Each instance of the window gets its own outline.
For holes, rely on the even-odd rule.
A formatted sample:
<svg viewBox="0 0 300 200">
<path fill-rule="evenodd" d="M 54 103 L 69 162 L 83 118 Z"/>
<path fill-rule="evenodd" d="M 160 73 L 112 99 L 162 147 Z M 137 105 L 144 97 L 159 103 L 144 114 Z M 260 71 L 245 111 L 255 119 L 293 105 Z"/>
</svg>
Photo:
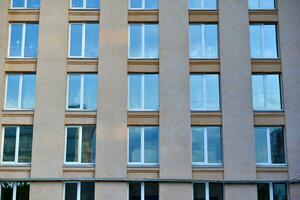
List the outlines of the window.
<svg viewBox="0 0 300 200">
<path fill-rule="evenodd" d="M 213 10 L 217 9 L 217 0 L 189 0 L 189 8 L 195 10 Z"/>
<path fill-rule="evenodd" d="M 157 111 L 159 106 L 159 75 L 155 74 L 132 74 L 128 76 L 128 110 L 133 111 Z"/>
<path fill-rule="evenodd" d="M 190 58 L 195 59 L 214 59 L 218 58 L 218 28 L 216 24 L 193 24 L 189 26 L 189 48 Z"/>
<path fill-rule="evenodd" d="M 64 200 L 94 200 L 95 192 L 95 183 L 91 182 L 72 182 L 68 183 L 65 183 L 65 190 L 64 194 L 65 196 Z"/>
<path fill-rule="evenodd" d="M 136 183 L 132 182 L 134 183 L 129 183 L 129 200 L 159 200 L 159 184 L 155 182 Z"/>
<path fill-rule="evenodd" d="M 285 154 L 285 143 L 283 129 L 280 127 L 256 127 L 255 130 L 256 152 L 256 161 L 257 165 L 277 165 L 284 164 L 286 163 Z"/>
<path fill-rule="evenodd" d="M 71 6 L 70 4 L 71 9 L 99 9 L 100 5 L 100 0 L 71 0 Z"/>
<path fill-rule="evenodd" d="M 98 75 L 96 74 L 69 74 L 68 77 L 68 84 L 67 105 L 67 110 L 96 110 L 97 106 L 98 81 Z"/>
<path fill-rule="evenodd" d="M 287 194 L 287 187 L 285 183 L 261 183 L 257 185 L 258 200 L 286 200 L 288 199 Z"/>
<path fill-rule="evenodd" d="M 96 58 L 98 57 L 99 39 L 99 26 L 98 24 L 88 23 L 73 23 L 71 24 L 70 25 L 69 46 L 69 57 L 78 58 Z"/>
<path fill-rule="evenodd" d="M 248 3 L 249 9 L 253 9 L 253 10 L 257 9 L 261 9 L 265 10 L 270 9 L 275 9 L 276 5 L 275 4 L 275 0 L 248 0 Z"/>
<path fill-rule="evenodd" d="M 219 75 L 215 74 L 195 74 L 190 76 L 190 96 L 191 94 L 190 100 L 191 110 L 194 111 L 206 111 L 204 110 L 216 111 L 220 109 L 219 96 Z"/>
<path fill-rule="evenodd" d="M 36 78 L 35 74 L 9 74 L 7 75 L 6 84 L 6 90 L 5 105 L 5 109 L 10 110 L 33 110 L 35 105 L 35 84 Z"/>
<path fill-rule="evenodd" d="M 38 37 L 38 33 L 39 25 L 37 24 L 29 24 L 13 23 L 15 24 L 10 24 L 9 47 L 8 57 L 13 58 L 35 58 L 37 57 Z"/>
<path fill-rule="evenodd" d="M 212 183 L 197 183 L 195 184 L 194 185 L 194 200 L 223 200 L 223 186 L 222 184 Z"/>
<path fill-rule="evenodd" d="M 276 25 L 268 24 L 257 24 L 255 25 L 250 25 L 250 42 L 251 54 L 251 58 L 276 58 L 278 57 L 277 46 L 277 34 Z"/>
<path fill-rule="evenodd" d="M 158 58 L 158 45 L 159 41 L 158 36 L 158 25 L 156 24 L 130 24 L 129 27 L 129 48 L 128 50 L 129 54 L 129 58 L 137 58 L 154 59 Z"/>
<path fill-rule="evenodd" d="M 40 0 L 11 0 L 11 8 L 16 9 L 39 9 L 40 7 Z"/>
<path fill-rule="evenodd" d="M 19 182 L 15 183 L 9 182 L 3 182 L 5 183 L 1 183 L 1 200 L 29 200 L 30 186 L 30 184 L 25 182 Z"/>
<path fill-rule="evenodd" d="M 281 102 L 281 95 L 280 76 L 277 74 L 269 74 L 267 75 L 253 75 L 252 78 L 253 101 L 253 109 L 259 111 L 273 111 L 280 110 L 282 109 Z"/>
<path fill-rule="evenodd" d="M 91 164 L 95 163 L 95 144 L 96 130 L 95 126 L 89 125 L 91 126 L 70 126 L 66 128 L 66 146 L 65 163 L 68 164 Z"/>
<path fill-rule="evenodd" d="M 159 161 L 159 131 L 158 127 L 129 127 L 128 130 L 128 164 L 131 165 L 158 165 Z"/>
<path fill-rule="evenodd" d="M 220 127 L 192 127 L 192 159 L 193 165 L 221 165 L 222 161 L 221 135 L 221 132 Z"/>
<path fill-rule="evenodd" d="M 153 10 L 158 9 L 158 0 L 129 0 L 129 9 L 134 10 Z"/>
</svg>

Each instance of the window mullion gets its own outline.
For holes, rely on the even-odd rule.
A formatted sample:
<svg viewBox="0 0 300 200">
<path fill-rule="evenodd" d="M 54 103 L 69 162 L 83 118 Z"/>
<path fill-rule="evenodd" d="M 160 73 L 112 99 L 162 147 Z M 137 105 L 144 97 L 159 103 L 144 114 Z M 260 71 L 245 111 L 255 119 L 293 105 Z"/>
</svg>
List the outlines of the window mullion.
<svg viewBox="0 0 300 200">
<path fill-rule="evenodd" d="M 206 110 L 207 108 L 207 94 L 206 79 L 206 75 L 203 75 L 203 80 L 202 78 L 203 82 L 203 109 Z"/>
<path fill-rule="evenodd" d="M 262 75 L 263 79 L 263 100 L 264 110 L 267 109 L 267 103 L 266 98 L 267 100 L 266 95 L 267 91 L 266 86 L 266 75 Z"/>
<path fill-rule="evenodd" d="M 206 200 L 209 200 L 209 184 L 207 181 L 205 184 L 205 196 Z"/>
<path fill-rule="evenodd" d="M 142 58 L 145 58 L 145 24 L 142 24 L 141 26 L 142 36 L 141 41 L 142 39 Z"/>
<path fill-rule="evenodd" d="M 82 128 L 84 127 L 80 126 L 79 128 L 79 132 L 78 147 L 78 163 L 81 163 L 82 161 L 82 157 L 81 159 L 82 155 Z"/>
<path fill-rule="evenodd" d="M 143 183 L 145 182 L 141 183 L 141 200 L 144 200 L 145 198 L 145 183 Z"/>
<path fill-rule="evenodd" d="M 22 74 L 20 75 L 19 76 L 19 84 L 18 99 L 18 109 L 22 109 L 22 97 L 23 83 L 23 74 Z"/>
<path fill-rule="evenodd" d="M 145 87 L 144 89 L 145 83 L 145 75 L 143 75 L 145 74 L 141 75 L 141 102 L 142 100 L 141 104 L 142 110 L 145 110 Z"/>
<path fill-rule="evenodd" d="M 204 163 L 207 164 L 208 164 L 208 150 L 207 147 L 208 149 L 207 138 L 208 131 L 207 133 L 207 128 L 204 128 Z"/>
<path fill-rule="evenodd" d="M 13 200 L 16 200 L 17 192 L 17 184 L 15 181 L 13 184 Z"/>
<path fill-rule="evenodd" d="M 80 109 L 83 110 L 83 106 L 84 102 L 83 103 L 84 95 L 84 77 L 85 79 L 84 74 L 81 74 L 81 76 L 80 83 L 81 81 L 80 86 Z"/>
<path fill-rule="evenodd" d="M 24 4 L 24 8 L 28 8 L 28 0 L 23 0 L 25 1 Z"/>
<path fill-rule="evenodd" d="M 87 0 L 83 0 L 83 8 L 85 8 L 86 10 L 87 6 Z"/>
<path fill-rule="evenodd" d="M 81 56 L 81 57 L 85 57 L 85 35 L 86 25 L 84 22 L 82 25 L 82 47 L 81 51 L 82 49 Z"/>
<path fill-rule="evenodd" d="M 205 32 L 205 26 L 203 23 L 201 26 L 201 38 L 202 48 L 201 46 L 202 49 L 201 54 L 202 58 L 205 58 L 206 57 L 205 46 L 205 34 L 204 36 Z"/>
<path fill-rule="evenodd" d="M 81 187 L 81 182 L 78 182 L 77 185 L 77 200 L 80 200 L 81 198 L 81 191 L 80 193 Z"/>
<path fill-rule="evenodd" d="M 264 59 L 265 55 L 264 48 L 265 50 L 264 45 L 265 40 L 264 35 L 264 25 L 260 25 L 261 37 L 261 55 Z"/>
<path fill-rule="evenodd" d="M 25 57 L 25 42 L 26 28 L 26 24 L 24 24 L 26 23 L 22 24 L 22 34 L 21 49 L 21 57 Z"/>
<path fill-rule="evenodd" d="M 270 200 L 274 200 L 274 196 L 273 185 L 272 183 L 269 183 L 269 190 L 270 196 Z"/>
<path fill-rule="evenodd" d="M 146 128 L 142 127 L 141 132 L 141 161 L 143 165 L 145 163 L 144 152 L 144 141 L 145 143 L 144 138 L 144 129 Z"/>
<path fill-rule="evenodd" d="M 16 137 L 15 152 L 15 158 L 14 162 L 17 163 L 18 163 L 18 158 L 19 154 L 18 156 L 19 152 L 18 154 L 19 149 L 19 145 L 20 131 L 20 127 L 18 127 L 20 126 L 16 127 Z"/>
<path fill-rule="evenodd" d="M 271 155 L 271 148 L 270 133 L 270 128 L 267 128 L 267 142 L 268 156 L 268 164 L 271 165 L 272 164 Z"/>
</svg>

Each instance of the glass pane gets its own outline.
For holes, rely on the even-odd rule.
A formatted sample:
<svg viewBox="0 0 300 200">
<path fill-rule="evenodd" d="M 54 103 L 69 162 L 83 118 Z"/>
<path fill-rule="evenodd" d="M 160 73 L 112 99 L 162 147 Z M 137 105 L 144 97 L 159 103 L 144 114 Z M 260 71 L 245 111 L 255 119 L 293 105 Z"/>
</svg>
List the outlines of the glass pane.
<svg viewBox="0 0 300 200">
<path fill-rule="evenodd" d="M 144 99 L 145 109 L 158 110 L 159 98 L 159 76 L 155 74 L 156 75 L 149 75 L 145 74 L 144 77 Z"/>
<path fill-rule="evenodd" d="M 217 8 L 217 0 L 203 0 L 203 9 L 206 9 L 213 10 Z"/>
<path fill-rule="evenodd" d="M 16 200 L 29 200 L 30 187 L 29 183 L 21 182 L 22 183 L 17 183 L 17 189 Z"/>
<path fill-rule="evenodd" d="M 274 200 L 287 200 L 287 189 L 286 184 L 273 184 L 273 190 Z"/>
<path fill-rule="evenodd" d="M 97 24 L 86 24 L 86 32 L 85 39 L 86 37 L 85 46 L 85 57 L 91 57 L 95 58 L 98 57 L 98 53 L 99 39 L 99 25 Z"/>
<path fill-rule="evenodd" d="M 275 7 L 275 1 L 273 0 L 261 0 L 261 9 L 274 9 Z"/>
<path fill-rule="evenodd" d="M 13 184 L 11 183 L 2 183 L 1 186 L 1 200 L 12 200 L 13 198 Z"/>
<path fill-rule="evenodd" d="M 82 128 L 82 161 L 80 162 L 85 163 L 94 163 L 95 161 L 95 150 L 96 138 L 95 140 L 96 134 L 96 127 L 94 126 L 85 126 L 83 127 Z"/>
<path fill-rule="evenodd" d="M 267 163 L 268 161 L 268 152 L 267 137 L 266 128 L 255 128 L 255 134 L 256 152 L 256 163 Z"/>
<path fill-rule="evenodd" d="M 17 109 L 18 108 L 19 84 L 20 79 L 20 75 L 8 75 L 7 78 L 7 83 L 6 100 L 6 108 L 10 109 L 11 108 Z"/>
<path fill-rule="evenodd" d="M 65 200 L 77 200 L 77 183 L 66 183 L 65 186 Z"/>
<path fill-rule="evenodd" d="M 261 29 L 259 25 L 250 25 L 250 42 L 251 54 L 251 58 L 262 58 L 262 47 L 261 40 L 262 42 L 261 33 Z"/>
<path fill-rule="evenodd" d="M 141 162 L 141 128 L 136 127 L 133 127 L 129 128 L 129 162 Z"/>
<path fill-rule="evenodd" d="M 133 58 L 142 57 L 142 26 L 140 25 L 131 25 L 129 26 L 130 32 L 130 40 L 129 53 L 130 51 L 129 57 Z"/>
<path fill-rule="evenodd" d="M 277 43 L 276 30 L 276 26 L 274 25 L 265 25 L 263 26 L 264 30 L 264 58 L 277 58 Z"/>
<path fill-rule="evenodd" d="M 264 94 L 264 86 L 263 75 L 253 75 L 252 78 L 252 84 L 253 102 L 253 109 L 256 110 L 263 110 L 265 108 L 264 103 L 265 105 Z"/>
<path fill-rule="evenodd" d="M 24 51 L 25 57 L 37 57 L 38 39 L 38 35 L 39 25 L 37 24 L 27 24 L 26 27 L 25 45 L 25 53 Z"/>
<path fill-rule="evenodd" d="M 16 132 L 17 128 L 15 127 L 5 127 L 4 132 L 4 136 L 3 153 L 3 161 L 6 162 L 11 162 L 15 161 L 15 156 L 16 138 Z"/>
<path fill-rule="evenodd" d="M 158 9 L 158 0 L 145 0 L 145 9 Z"/>
<path fill-rule="evenodd" d="M 151 182 L 147 182 L 149 183 L 144 183 L 145 197 L 144 199 L 147 200 L 159 200 L 159 184 L 157 183 Z"/>
<path fill-rule="evenodd" d="M 94 200 L 94 199 L 95 193 L 94 195 L 95 188 L 95 184 L 92 182 L 82 182 L 81 185 L 81 196 L 80 200 Z"/>
<path fill-rule="evenodd" d="M 282 128 L 273 128 L 271 129 L 270 130 L 270 139 L 272 162 L 274 164 L 281 164 L 285 163 L 285 149 L 284 140 L 284 136 Z"/>
<path fill-rule="evenodd" d="M 11 24 L 10 42 L 10 49 L 9 56 L 14 57 L 19 57 L 21 56 L 22 46 L 22 36 L 23 24 Z"/>
<path fill-rule="evenodd" d="M 204 128 L 192 128 L 192 162 L 204 162 Z"/>
<path fill-rule="evenodd" d="M 208 128 L 207 129 L 207 139 L 208 163 L 221 163 L 222 161 L 221 139 L 220 127 L 210 127 Z"/>
<path fill-rule="evenodd" d="M 129 200 L 141 200 L 141 184 L 139 183 L 129 183 Z"/>
<path fill-rule="evenodd" d="M 130 8 L 133 9 L 142 8 L 142 0 L 130 0 Z"/>
<path fill-rule="evenodd" d="M 12 0 L 12 7 L 15 8 L 21 8 L 25 7 L 25 0 Z"/>
<path fill-rule="evenodd" d="M 209 110 L 219 110 L 219 80 L 218 75 L 207 75 L 205 76 L 206 80 L 206 109 Z"/>
<path fill-rule="evenodd" d="M 258 4 L 259 0 L 248 0 L 248 5 L 249 9 L 258 9 L 259 7 L 259 2 Z"/>
<path fill-rule="evenodd" d="M 209 186 L 209 200 L 223 200 L 223 186 L 222 184 L 210 183 Z"/>
<path fill-rule="evenodd" d="M 24 74 L 23 76 L 22 93 L 22 97 L 21 108 L 24 109 L 34 109 L 35 103 L 35 91 L 36 75 L 34 74 Z"/>
<path fill-rule="evenodd" d="M 158 58 L 158 25 L 145 25 L 145 58 Z"/>
<path fill-rule="evenodd" d="M 141 102 L 142 98 L 141 87 L 141 82 L 142 76 L 140 75 L 130 75 L 128 76 L 129 80 L 129 109 L 141 109 L 142 107 Z"/>
<path fill-rule="evenodd" d="M 83 105 L 83 109 L 96 110 L 97 106 L 98 81 L 98 77 L 97 74 L 85 74 L 84 77 L 84 90 Z"/>
<path fill-rule="evenodd" d="M 190 91 L 191 99 L 190 97 L 191 110 L 199 110 L 204 109 L 203 92 L 204 94 L 203 87 L 203 76 L 201 75 L 191 75 L 190 78 Z"/>
<path fill-rule="evenodd" d="M 264 183 L 262 184 L 258 184 L 257 186 L 258 200 L 270 200 L 269 188 L 269 184 L 268 183 Z"/>
<path fill-rule="evenodd" d="M 72 8 L 83 8 L 83 0 L 72 0 Z"/>
<path fill-rule="evenodd" d="M 73 24 L 71 25 L 70 46 L 70 56 L 83 56 L 81 55 L 82 49 L 82 24 Z"/>
<path fill-rule="evenodd" d="M 190 25 L 189 28 L 189 52 L 190 58 L 199 58 L 204 57 L 201 55 L 203 55 L 201 35 L 201 25 Z"/>
<path fill-rule="evenodd" d="M 23 163 L 31 163 L 32 145 L 32 139 L 33 127 L 31 126 L 21 126 L 20 128 L 19 145 L 19 153 L 18 162 Z"/>
<path fill-rule="evenodd" d="M 68 107 L 69 109 L 76 108 L 80 108 L 80 93 L 81 79 L 81 75 L 69 75 L 69 80 L 68 97 Z"/>
<path fill-rule="evenodd" d="M 202 7 L 201 2 L 202 4 L 202 0 L 189 0 L 189 8 L 192 9 L 201 9 Z"/>
<path fill-rule="evenodd" d="M 205 58 L 218 58 L 218 36 L 217 25 L 204 25 L 205 30 L 204 31 L 205 54 Z"/>
<path fill-rule="evenodd" d="M 66 156 L 66 162 L 77 162 L 78 160 L 78 148 L 79 132 L 79 128 L 76 128 L 70 127 L 68 128 L 67 129 L 67 139 Z"/>
<path fill-rule="evenodd" d="M 205 184 L 201 183 L 196 183 L 198 184 L 194 184 L 194 200 L 206 200 L 205 197 L 206 196 L 205 193 Z"/>
<path fill-rule="evenodd" d="M 34 8 L 35 9 L 40 8 L 40 0 L 28 0 L 27 3 L 27 7 L 30 8 Z"/>
<path fill-rule="evenodd" d="M 158 150 L 159 152 L 159 131 L 158 127 L 145 127 L 144 130 L 144 162 L 147 163 L 159 163 L 159 155 Z"/>
<path fill-rule="evenodd" d="M 271 110 L 281 110 L 281 101 L 280 88 L 279 75 L 266 75 L 265 78 L 266 95 L 265 93 L 266 101 L 266 109 Z"/>
<path fill-rule="evenodd" d="M 89 8 L 94 8 L 98 9 L 100 6 L 100 0 L 87 0 L 86 3 L 86 7 Z"/>
</svg>

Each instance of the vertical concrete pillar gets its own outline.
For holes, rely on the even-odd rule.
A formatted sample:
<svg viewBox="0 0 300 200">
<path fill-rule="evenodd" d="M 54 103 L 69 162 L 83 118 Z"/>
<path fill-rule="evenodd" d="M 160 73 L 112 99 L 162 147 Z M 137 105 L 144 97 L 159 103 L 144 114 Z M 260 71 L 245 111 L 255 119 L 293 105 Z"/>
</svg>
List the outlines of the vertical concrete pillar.
<svg viewBox="0 0 300 200">
<path fill-rule="evenodd" d="M 160 0 L 159 23 L 160 56 L 159 60 L 160 86 L 160 178 L 192 178 L 191 157 L 191 128 L 189 96 L 189 64 L 188 41 L 188 1 L 176 0 L 177 1 L 167 0 Z M 160 186 L 160 200 L 174 199 L 192 199 L 192 184 L 166 184 L 162 183 Z"/>
<path fill-rule="evenodd" d="M 282 62 L 282 69 L 283 89 L 284 99 L 283 97 L 286 123 L 285 131 L 286 129 L 286 136 L 287 154 L 289 173 L 289 179 L 295 179 L 300 180 L 300 137 L 299 133 L 300 129 L 300 104 L 299 106 L 300 98 L 300 66 L 299 62 L 300 54 L 300 39 L 299 41 L 300 31 L 299 21 L 300 15 L 300 2 L 297 0 L 278 0 L 279 18 L 279 29 L 280 47 L 280 51 Z M 290 186 L 290 199 L 295 200 L 300 198 L 300 184 Z"/>
<path fill-rule="evenodd" d="M 62 183 L 42 183 L 39 182 L 35 183 L 31 183 L 30 186 L 31 187 L 30 192 L 30 200 L 62 200 L 64 199 L 63 194 L 64 194 L 63 191 L 64 184 Z"/>
<path fill-rule="evenodd" d="M 96 158 L 96 178 L 126 178 L 127 174 L 127 86 L 127 62 L 128 26 L 127 15 L 128 5 L 127 1 L 119 0 L 120 1 L 101 0 L 100 33 L 100 46 L 99 67 L 98 69 L 100 77 L 99 86 L 99 98 L 97 116 L 97 137 L 96 147 L 97 151 Z M 114 184 L 104 184 L 96 183 L 96 199 L 105 199 L 118 200 L 127 199 L 126 183 Z"/>
</svg>

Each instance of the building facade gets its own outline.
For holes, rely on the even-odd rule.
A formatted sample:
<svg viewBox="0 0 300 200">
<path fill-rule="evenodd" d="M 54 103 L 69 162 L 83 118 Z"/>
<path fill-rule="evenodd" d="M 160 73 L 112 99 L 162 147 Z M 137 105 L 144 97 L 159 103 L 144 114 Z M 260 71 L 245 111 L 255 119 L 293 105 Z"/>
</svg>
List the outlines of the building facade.
<svg viewBox="0 0 300 200">
<path fill-rule="evenodd" d="M 0 168 L 0 200 L 102 200 L 236 200 L 240 199 L 259 200 L 296 200 L 300 199 L 300 75 L 299 59 L 300 55 L 300 0 L 114 0 L 0 0 L 0 130 Z"/>
</svg>

